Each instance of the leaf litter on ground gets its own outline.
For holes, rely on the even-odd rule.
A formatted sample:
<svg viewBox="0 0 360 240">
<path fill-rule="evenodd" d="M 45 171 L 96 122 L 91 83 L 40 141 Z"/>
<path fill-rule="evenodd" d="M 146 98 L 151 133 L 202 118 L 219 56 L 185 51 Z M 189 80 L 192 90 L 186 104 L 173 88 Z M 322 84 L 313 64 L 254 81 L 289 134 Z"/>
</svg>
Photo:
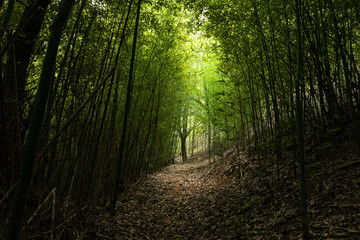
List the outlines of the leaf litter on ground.
<svg viewBox="0 0 360 240">
<path fill-rule="evenodd" d="M 281 170 L 281 182 L 277 183 L 276 173 L 263 166 L 259 167 L 254 156 L 239 154 L 233 149 L 229 149 L 223 157 L 210 164 L 205 155 L 200 155 L 186 163 L 178 163 L 167 167 L 161 171 L 143 178 L 127 187 L 119 196 L 115 217 L 100 207 L 94 211 L 92 230 L 97 239 L 237 239 L 301 239 L 301 226 L 299 204 L 299 192 L 298 177 L 292 175 L 292 166 L 284 166 Z M 311 229 L 314 239 L 360 239 L 360 167 L 354 167 L 347 169 L 342 167 L 341 170 L 327 172 L 323 170 L 309 174 L 309 212 L 311 223 Z M 344 162 L 339 162 L 337 166 L 343 166 Z"/>
</svg>

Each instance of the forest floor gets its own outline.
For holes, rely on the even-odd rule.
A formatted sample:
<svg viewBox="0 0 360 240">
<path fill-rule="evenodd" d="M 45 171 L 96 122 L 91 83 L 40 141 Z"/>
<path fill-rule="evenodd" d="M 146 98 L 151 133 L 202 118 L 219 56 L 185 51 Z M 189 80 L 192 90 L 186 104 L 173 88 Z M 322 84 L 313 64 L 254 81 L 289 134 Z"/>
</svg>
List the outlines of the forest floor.
<svg viewBox="0 0 360 240">
<path fill-rule="evenodd" d="M 298 177 L 291 177 L 291 165 L 282 169 L 280 184 L 277 183 L 276 174 L 259 168 L 247 155 L 236 155 L 234 150 L 229 150 L 224 156 L 211 165 L 204 155 L 195 157 L 186 163 L 178 163 L 167 167 L 161 171 L 143 178 L 127 187 L 125 191 L 119 195 L 115 216 L 101 208 L 94 210 L 90 224 L 92 229 L 87 228 L 86 239 L 205 239 L 301 239 L 301 226 L 298 193 Z M 360 239 L 360 168 L 355 160 L 355 166 L 338 164 L 332 171 L 325 171 L 321 168 L 314 166 L 309 179 L 309 216 L 311 223 L 311 232 L 315 239 Z"/>
<path fill-rule="evenodd" d="M 102 236 L 98 232 L 108 233 L 109 239 L 236 239 L 241 232 L 232 216 L 231 212 L 233 211 L 230 205 L 232 197 L 233 176 L 217 178 L 210 175 L 212 168 L 208 159 L 201 157 L 195 159 L 191 159 L 186 163 L 178 163 L 167 167 L 160 172 L 150 175 L 146 178 L 142 179 L 128 187 L 126 191 L 120 194 L 117 206 L 117 213 L 115 217 L 111 217 L 110 213 L 104 213 L 96 220 L 100 227 L 97 231 L 98 238 Z"/>
</svg>

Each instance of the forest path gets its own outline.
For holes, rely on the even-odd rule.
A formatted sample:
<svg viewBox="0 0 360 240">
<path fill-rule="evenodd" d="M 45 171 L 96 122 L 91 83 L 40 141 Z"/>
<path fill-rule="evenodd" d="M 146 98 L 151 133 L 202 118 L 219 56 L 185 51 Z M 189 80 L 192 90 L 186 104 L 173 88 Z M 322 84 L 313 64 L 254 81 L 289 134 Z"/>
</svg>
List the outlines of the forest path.
<svg viewBox="0 0 360 240">
<path fill-rule="evenodd" d="M 214 179 L 214 167 L 208 164 L 208 160 L 203 158 L 199 160 L 191 161 L 187 163 L 180 163 L 169 166 L 163 170 L 137 182 L 119 196 L 119 200 L 117 206 L 117 213 L 112 227 L 116 233 L 116 239 L 236 239 L 236 225 L 234 220 L 230 217 L 231 209 L 229 206 L 231 199 L 231 186 L 232 179 L 222 176 Z"/>
<path fill-rule="evenodd" d="M 283 178 L 284 185 L 280 188 L 277 187 L 275 172 L 265 171 L 252 163 L 251 158 L 244 154 L 238 156 L 233 149 L 224 153 L 224 157 L 212 164 L 203 156 L 188 162 L 171 165 L 158 172 L 142 178 L 137 182 L 126 187 L 125 191 L 119 194 L 115 216 L 101 206 L 92 210 L 90 219 L 84 233 L 87 239 L 102 239 L 123 240 L 127 239 L 152 240 L 170 239 L 203 240 L 227 239 L 238 240 L 289 239 L 301 239 L 302 234 L 298 193 L 298 178 L 291 175 L 292 169 L 290 164 L 281 171 L 288 176 Z M 359 191 L 360 167 L 344 168 L 340 161 L 336 171 L 330 174 L 321 168 L 311 175 L 309 179 L 309 214 L 311 221 L 311 231 L 315 239 L 360 239 L 359 209 L 360 203 Z M 336 190 L 336 194 L 323 188 Z"/>
</svg>

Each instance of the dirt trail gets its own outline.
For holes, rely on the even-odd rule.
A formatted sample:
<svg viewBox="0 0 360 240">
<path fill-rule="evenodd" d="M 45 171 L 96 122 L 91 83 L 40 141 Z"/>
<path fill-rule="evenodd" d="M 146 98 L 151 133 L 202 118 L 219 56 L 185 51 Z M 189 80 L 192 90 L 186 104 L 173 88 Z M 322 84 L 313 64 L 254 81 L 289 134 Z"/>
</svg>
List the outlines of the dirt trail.
<svg viewBox="0 0 360 240">
<path fill-rule="evenodd" d="M 267 171 L 252 163 L 252 159 L 245 155 L 237 156 L 235 151 L 224 152 L 224 157 L 212 165 L 205 159 L 172 165 L 157 173 L 141 179 L 136 183 L 129 186 L 119 197 L 115 216 L 101 207 L 92 212 L 91 220 L 87 225 L 84 239 L 111 239 L 115 240 L 136 239 L 168 240 L 175 239 L 201 240 L 228 239 L 238 240 L 291 239 L 301 239 L 302 234 L 298 193 L 298 178 L 292 175 L 292 169 L 291 165 L 281 170 L 284 175 L 280 187 L 275 177 L 275 172 Z M 360 169 L 354 167 L 329 174 L 321 168 L 318 173 L 313 173 L 309 178 L 309 213 L 311 221 L 311 232 L 315 239 L 360 239 L 359 205 L 359 190 Z M 338 163 L 340 167 L 344 164 Z"/>
<path fill-rule="evenodd" d="M 169 166 L 162 171 L 140 181 L 133 185 L 127 191 L 120 195 L 117 207 L 117 214 L 113 221 L 111 228 L 116 234 L 113 239 L 237 239 L 236 225 L 234 219 L 231 219 L 231 208 L 229 208 L 229 203 L 231 192 L 229 186 L 232 180 L 228 178 L 219 178 L 209 177 L 210 166 L 208 164 L 208 160 L 204 159 L 199 161 L 186 163 L 182 163 Z M 111 229 L 104 229 L 106 233 Z"/>
</svg>

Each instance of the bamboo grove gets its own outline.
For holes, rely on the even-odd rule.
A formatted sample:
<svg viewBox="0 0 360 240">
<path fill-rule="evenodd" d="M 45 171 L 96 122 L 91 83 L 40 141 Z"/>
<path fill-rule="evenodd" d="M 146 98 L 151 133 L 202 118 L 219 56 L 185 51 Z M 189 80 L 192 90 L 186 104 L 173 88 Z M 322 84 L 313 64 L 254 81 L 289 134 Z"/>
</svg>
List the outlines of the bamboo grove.
<svg viewBox="0 0 360 240">
<path fill-rule="evenodd" d="M 32 184 L 29 193 L 26 220 L 47 194 L 56 188 L 56 199 L 59 209 L 71 209 L 91 203 L 93 199 L 104 200 L 113 195 L 114 184 L 117 173 L 120 144 L 129 76 L 137 7 L 137 1 L 131 1 L 115 4 L 85 1 L 76 2 L 60 42 L 56 66 L 54 70 L 37 153 L 35 158 Z M 184 29 L 184 25 L 175 14 L 182 9 L 144 3 L 142 9 L 137 34 L 138 38 L 133 66 L 133 76 L 131 97 L 132 103 L 128 108 L 127 137 L 121 142 L 124 146 L 124 158 L 119 168 L 119 189 L 127 180 L 136 178 L 141 173 L 152 172 L 168 164 L 175 156 L 177 137 L 174 125 L 178 116 L 177 105 L 181 98 L 185 85 L 181 83 L 185 70 L 186 53 L 178 46 L 187 40 L 178 34 Z M 6 30 L 3 34 L 1 49 L 5 51 L 2 59 L 1 100 L 1 192 L 6 193 L 14 189 L 22 156 L 22 150 L 32 111 L 32 107 L 43 60 L 43 53 L 46 49 L 50 25 L 57 12 L 59 2 L 45 1 L 30 1 L 24 6 L 16 3 Z M 11 200 L 6 196 L 2 199 L 1 222 L 5 222 Z M 32 14 L 34 8 L 43 14 Z M 6 10 L 7 6 L 4 3 L 1 10 Z"/>
<path fill-rule="evenodd" d="M 304 159 L 311 167 L 332 154 L 334 147 L 345 141 L 353 140 L 353 152 L 360 151 L 359 100 L 360 83 L 359 62 L 360 47 L 359 43 L 360 3 L 355 0 L 329 0 L 299 1 L 300 29 L 296 25 L 295 2 L 279 0 L 262 1 L 258 0 L 230 1 L 205 0 L 197 1 L 146 1 L 83 0 L 75 2 L 63 32 L 51 78 L 44 118 L 41 129 L 24 219 L 29 219 L 38 207 L 50 193 L 56 192 L 56 211 L 64 213 L 57 216 L 66 219 L 66 210 L 78 211 L 91 204 L 115 205 L 116 195 L 126 183 L 142 175 L 156 171 L 173 162 L 177 155 L 186 161 L 187 155 L 199 151 L 207 151 L 211 160 L 232 145 L 249 150 L 258 164 L 280 183 L 286 176 L 282 169 L 288 165 L 292 166 L 294 174 L 298 174 L 298 145 L 295 80 L 297 65 L 297 29 L 302 32 L 303 63 L 299 94 L 304 120 L 303 130 L 306 153 L 313 153 L 321 159 Z M 0 199 L 0 222 L 7 221 L 20 166 L 42 68 L 53 20 L 59 11 L 60 0 L 41 0 L 13 1 L 0 1 L 1 28 L 0 33 L 0 192 L 5 196 Z M 45 218 L 37 219 L 37 227 L 51 218 L 51 214 L 44 214 Z M 27 224 L 25 232 L 31 233 L 32 224 Z"/>
<path fill-rule="evenodd" d="M 187 4 L 201 15 L 205 15 L 209 21 L 198 21 L 198 26 L 206 31 L 209 36 L 213 36 L 220 42 L 213 47 L 221 52 L 219 70 L 224 77 L 219 79 L 210 101 L 210 115 L 216 116 L 212 123 L 216 128 L 231 139 L 250 144 L 259 153 L 258 162 L 269 166 L 277 178 L 281 178 L 281 165 L 292 162 L 296 171 L 297 160 L 285 159 L 284 152 L 297 148 L 295 98 L 295 83 L 297 63 L 297 39 L 295 16 L 295 3 L 286 1 L 201 1 L 192 1 Z M 300 87 L 301 103 L 303 110 L 305 140 L 308 152 L 315 152 L 320 156 L 329 156 L 336 145 L 346 140 L 354 140 L 353 152 L 359 151 L 359 71 L 358 67 L 359 39 L 359 3 L 355 1 L 346 1 L 320 0 L 318 1 L 302 1 L 300 7 L 304 58 L 303 69 L 303 80 Z M 269 148 L 275 151 L 275 161 L 266 161 Z"/>
</svg>

